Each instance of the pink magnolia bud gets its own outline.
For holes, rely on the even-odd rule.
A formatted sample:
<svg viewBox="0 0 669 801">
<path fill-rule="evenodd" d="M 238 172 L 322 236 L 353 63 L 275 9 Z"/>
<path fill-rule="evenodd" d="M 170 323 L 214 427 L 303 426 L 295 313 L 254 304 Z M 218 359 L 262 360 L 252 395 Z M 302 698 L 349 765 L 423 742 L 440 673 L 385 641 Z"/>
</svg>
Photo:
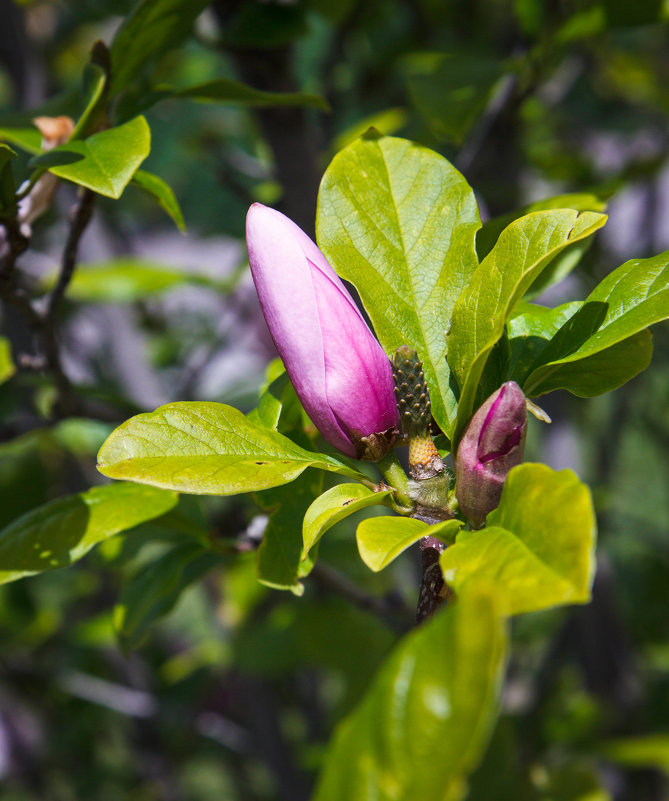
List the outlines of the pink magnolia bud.
<svg viewBox="0 0 669 801">
<path fill-rule="evenodd" d="M 398 417 L 391 364 L 343 284 L 318 248 L 300 228 L 280 212 L 255 203 L 247 214 L 246 233 L 251 271 L 268 327 L 287 372 L 308 415 L 325 438 L 346 455 L 379 460 L 388 451 L 397 433 Z"/>
<path fill-rule="evenodd" d="M 478 527 L 483 524 L 488 513 L 498 506 L 506 476 L 510 469 L 522 462 L 527 425 L 526 401 L 524 394 L 516 382 L 508 381 L 492 394 L 473 415 L 464 432 L 458 447 L 455 463 L 456 483 L 456 494 L 460 509 L 473 525 Z"/>
</svg>

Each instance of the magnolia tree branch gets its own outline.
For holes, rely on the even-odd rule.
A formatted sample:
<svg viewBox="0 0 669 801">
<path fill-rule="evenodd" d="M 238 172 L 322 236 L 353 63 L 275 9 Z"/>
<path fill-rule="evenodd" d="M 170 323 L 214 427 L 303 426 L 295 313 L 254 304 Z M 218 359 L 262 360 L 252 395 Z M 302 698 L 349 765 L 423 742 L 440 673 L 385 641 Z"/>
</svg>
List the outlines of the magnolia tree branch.
<svg viewBox="0 0 669 801">
<path fill-rule="evenodd" d="M 43 352 L 43 358 L 24 355 L 17 360 L 21 369 L 46 369 L 52 378 L 57 394 L 54 410 L 57 416 L 65 416 L 76 413 L 80 406 L 72 385 L 63 368 L 56 329 L 57 312 L 75 270 L 80 240 L 92 217 L 95 195 L 91 190 L 83 189 L 72 211 L 68 235 L 62 256 L 58 280 L 48 300 L 46 311 L 40 312 L 21 288 L 16 285 L 16 261 L 29 245 L 29 239 L 21 230 L 19 218 L 2 220 L 5 233 L 0 274 L 0 297 L 7 305 L 16 309 L 29 329 L 40 339 Z"/>
</svg>

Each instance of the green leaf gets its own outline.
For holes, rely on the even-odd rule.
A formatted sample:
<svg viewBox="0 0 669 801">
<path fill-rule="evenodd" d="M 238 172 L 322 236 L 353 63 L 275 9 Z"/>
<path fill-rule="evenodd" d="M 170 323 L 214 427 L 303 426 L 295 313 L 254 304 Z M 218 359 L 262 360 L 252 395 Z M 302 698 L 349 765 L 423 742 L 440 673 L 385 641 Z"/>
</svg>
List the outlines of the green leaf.
<svg viewBox="0 0 669 801">
<path fill-rule="evenodd" d="M 386 501 L 391 495 L 391 491 L 376 492 L 360 484 L 345 483 L 333 487 L 321 495 L 309 506 L 304 517 L 302 532 L 303 542 L 303 559 L 307 556 L 309 552 L 326 532 L 337 523 L 355 512 L 372 505 L 384 505 Z"/>
<path fill-rule="evenodd" d="M 273 92 L 260 90 L 234 80 L 226 78 L 220 78 L 205 83 L 180 89 L 176 89 L 168 87 L 160 87 L 159 91 L 164 90 L 171 97 L 182 98 L 227 105 L 255 107 L 301 106 L 317 108 L 326 111 L 330 110 L 326 99 L 319 95 L 297 92 Z"/>
<path fill-rule="evenodd" d="M 484 223 L 477 236 L 476 245 L 479 261 L 483 260 L 493 247 L 503 230 L 516 219 L 536 211 L 556 209 L 572 209 L 578 211 L 603 212 L 606 208 L 606 202 L 599 196 L 589 193 L 570 193 L 551 197 L 532 203 L 514 212 L 497 217 Z M 567 247 L 559 254 L 534 282 L 526 294 L 526 298 L 535 297 L 548 287 L 564 279 L 579 263 L 584 253 L 590 246 L 593 240 L 588 238 Z"/>
<path fill-rule="evenodd" d="M 0 532 L 0 584 L 48 570 L 67 566 L 80 559 L 94 546 L 112 536 L 165 513 L 176 505 L 178 499 L 175 493 L 122 483 L 92 488 L 82 493 L 54 500 L 23 515 L 11 523 Z"/>
<path fill-rule="evenodd" d="M 546 373 L 539 383 L 526 390 L 526 394 L 535 397 L 559 389 L 564 389 L 579 397 L 593 397 L 614 390 L 632 379 L 648 367 L 651 361 L 653 351 L 652 334 L 646 329 L 602 351 L 575 361 L 557 365 L 555 370 Z"/>
<path fill-rule="evenodd" d="M 605 223 L 605 215 L 588 212 L 578 213 L 572 210 L 553 210 L 533 213 L 513 222 L 502 234 L 494 247 L 484 260 L 455 305 L 448 341 L 448 360 L 461 389 L 454 437 L 455 443 L 473 411 L 476 390 L 490 351 L 504 334 L 505 324 L 514 307 L 552 259 L 568 245 L 591 235 Z"/>
<path fill-rule="evenodd" d="M 79 265 L 68 288 L 67 295 L 70 300 L 88 303 L 131 303 L 169 291 L 185 284 L 192 284 L 216 288 L 216 283 L 206 276 L 199 275 L 129 257 L 121 257 L 109 262 Z M 57 276 L 53 276 L 46 284 L 47 289 Z"/>
<path fill-rule="evenodd" d="M 112 79 L 111 94 L 114 95 L 135 81 L 146 65 L 158 57 L 168 53 L 188 36 L 195 19 L 208 4 L 208 0 L 139 0 L 116 33 L 111 45 Z"/>
<path fill-rule="evenodd" d="M 438 154 L 407 140 L 380 136 L 372 130 L 336 156 L 323 177 L 318 200 L 317 228 L 320 247 L 339 274 L 356 286 L 384 349 L 389 353 L 405 343 L 418 349 L 431 395 L 433 415 L 442 430 L 450 430 L 455 418 L 456 402 L 446 360 L 446 335 L 455 301 L 478 266 L 473 243 L 480 221 L 473 192 L 460 173 Z"/>
<path fill-rule="evenodd" d="M 463 522 L 453 519 L 430 525 L 422 521 L 406 517 L 395 517 L 386 516 L 369 518 L 361 522 L 357 529 L 356 536 L 359 553 L 362 560 L 372 571 L 377 572 L 384 568 L 409 546 L 426 536 L 433 536 L 448 544 L 452 543 Z"/>
<path fill-rule="evenodd" d="M 449 608 L 437 614 L 403 639 L 379 672 L 362 702 L 337 729 L 313 801 L 454 801 L 464 795 L 467 777 L 477 763 L 488 740 L 496 711 L 505 658 L 506 638 L 493 594 L 480 587 L 471 587 Z"/>
<path fill-rule="evenodd" d="M 181 209 L 177 199 L 171 187 L 160 177 L 144 170 L 137 170 L 132 179 L 132 183 L 138 186 L 150 195 L 157 201 L 159 206 L 167 213 L 183 234 L 186 229 L 185 223 Z"/>
<path fill-rule="evenodd" d="M 310 572 L 313 565 L 313 561 L 303 559 L 302 548 L 301 520 L 312 501 L 322 491 L 322 474 L 309 469 L 288 488 L 284 487 L 264 492 L 257 497 L 259 504 L 267 510 L 273 510 L 263 535 L 263 539 L 257 553 L 258 580 L 267 586 L 291 591 L 298 596 L 303 594 L 304 588 L 299 580 Z"/>
<path fill-rule="evenodd" d="M 266 489 L 292 481 L 310 466 L 360 479 L 365 476 L 334 457 L 306 451 L 281 434 L 251 421 L 233 407 L 211 402 L 177 402 L 163 406 L 154 412 L 135 416 L 116 429 L 105 442 L 98 456 L 98 469 L 107 476 L 195 494 L 227 495 Z"/>
<path fill-rule="evenodd" d="M 114 607 L 113 618 L 114 628 L 122 648 L 126 652 L 139 646 L 154 623 L 172 610 L 185 590 L 210 570 L 222 562 L 221 556 L 205 550 L 195 542 L 174 546 L 165 554 L 143 566 L 123 585 L 118 604 Z"/>
<path fill-rule="evenodd" d="M 424 117 L 432 133 L 439 139 L 461 144 L 469 131 L 484 109 L 502 73 L 503 65 L 498 61 L 481 54 L 462 51 L 458 53 L 436 53 L 424 52 L 408 55 L 406 62 L 407 80 L 409 92 L 418 110 Z"/>
<path fill-rule="evenodd" d="M 16 367 L 12 357 L 10 341 L 5 337 L 0 336 L 0 384 L 10 379 L 16 372 Z"/>
<path fill-rule="evenodd" d="M 555 471 L 542 464 L 525 463 L 511 470 L 507 477 L 499 507 L 488 515 L 486 528 L 478 531 L 460 532 L 455 544 L 445 550 L 441 557 L 441 565 L 445 580 L 459 593 L 468 582 L 482 581 L 495 588 L 509 615 L 540 610 L 567 603 L 588 603 L 594 571 L 594 553 L 596 525 L 589 488 L 571 470 Z"/>
<path fill-rule="evenodd" d="M 628 341 L 626 346 L 619 345 L 653 324 L 669 318 L 669 250 L 652 258 L 631 260 L 620 266 L 602 281 L 585 300 L 584 308 L 604 309 L 604 314 L 591 335 L 574 348 L 570 339 L 542 352 L 542 365 L 537 365 L 526 381 L 525 393 L 535 396 L 567 383 L 571 372 L 583 374 L 584 365 L 575 366 L 576 362 L 601 354 L 610 365 L 617 357 L 646 359 L 645 368 L 650 351 L 649 340 L 638 337 L 634 342 Z M 606 357 L 601 353 L 614 346 L 619 346 L 618 351 Z M 555 336 L 564 338 L 564 334 L 560 331 Z M 595 383 L 592 394 L 598 394 Z M 594 368 L 592 360 L 588 367 Z"/>
<path fill-rule="evenodd" d="M 84 140 L 71 141 L 47 152 L 31 160 L 31 166 L 45 168 L 58 177 L 68 180 L 111 198 L 118 199 L 140 165 L 150 153 L 150 132 L 148 124 L 142 115 L 120 126 L 96 133 Z"/>
</svg>

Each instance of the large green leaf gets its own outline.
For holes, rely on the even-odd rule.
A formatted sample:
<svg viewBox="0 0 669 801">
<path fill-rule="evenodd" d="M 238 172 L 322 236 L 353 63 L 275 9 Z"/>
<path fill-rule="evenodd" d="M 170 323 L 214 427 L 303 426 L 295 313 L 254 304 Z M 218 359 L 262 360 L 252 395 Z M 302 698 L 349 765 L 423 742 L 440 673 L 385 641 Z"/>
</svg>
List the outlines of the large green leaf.
<svg viewBox="0 0 669 801">
<path fill-rule="evenodd" d="M 473 412 L 476 390 L 490 351 L 504 334 L 505 324 L 514 307 L 552 259 L 566 247 L 593 234 L 606 220 L 605 215 L 588 212 L 579 213 L 572 210 L 553 210 L 533 213 L 517 220 L 507 227 L 455 304 L 448 340 L 448 360 L 460 386 L 461 393 L 457 411 L 456 440 Z"/>
<path fill-rule="evenodd" d="M 113 623 L 120 643 L 124 650 L 130 650 L 141 644 L 151 626 L 174 608 L 184 591 L 207 572 L 222 562 L 222 556 L 206 550 L 196 543 L 184 543 L 174 547 L 158 558 L 144 565 L 123 586 L 118 603 L 114 606 Z"/>
<path fill-rule="evenodd" d="M 333 487 L 318 497 L 309 507 L 304 516 L 302 533 L 303 539 L 303 557 L 307 556 L 309 552 L 324 534 L 328 530 L 338 522 L 357 511 L 372 505 L 383 505 L 391 495 L 391 490 L 376 492 L 361 484 L 344 483 Z"/>
<path fill-rule="evenodd" d="M 383 569 L 412 544 L 426 536 L 433 536 L 448 544 L 453 542 L 464 522 L 453 519 L 430 525 L 422 521 L 406 517 L 381 516 L 367 519 L 361 522 L 356 531 L 358 549 L 361 559 L 372 571 L 377 572 Z"/>
<path fill-rule="evenodd" d="M 185 232 L 185 223 L 179 203 L 171 187 L 160 177 L 144 170 L 137 170 L 132 178 L 132 182 L 154 198 L 160 207 L 167 213 L 177 226 L 182 233 Z"/>
<path fill-rule="evenodd" d="M 319 244 L 339 274 L 356 286 L 384 349 L 390 353 L 406 343 L 417 349 L 431 393 L 433 415 L 443 430 L 450 430 L 455 419 L 456 399 L 451 386 L 446 356 L 446 332 L 457 297 L 469 281 L 478 264 L 473 244 L 480 220 L 473 192 L 461 174 L 440 155 L 407 140 L 380 136 L 372 130 L 337 155 L 323 177 L 319 194 L 317 228 Z"/>
<path fill-rule="evenodd" d="M 154 412 L 135 416 L 116 429 L 105 442 L 98 456 L 98 467 L 102 473 L 113 478 L 125 479 L 195 494 L 227 495 L 267 489 L 292 481 L 310 466 L 360 479 L 365 477 L 334 457 L 306 451 L 281 434 L 251 421 L 233 407 L 211 402 L 177 402 L 163 406 Z"/>
<path fill-rule="evenodd" d="M 287 589 L 298 595 L 303 594 L 303 586 L 299 579 L 307 575 L 313 567 L 313 562 L 308 558 L 303 559 L 301 522 L 307 509 L 314 499 L 322 491 L 322 473 L 308 469 L 290 486 L 269 490 L 258 495 L 257 500 L 262 507 L 272 512 L 263 535 L 263 539 L 257 553 L 258 580 L 265 585 L 278 589 Z"/>
<path fill-rule="evenodd" d="M 338 728 L 329 751 L 313 801 L 456 801 L 464 795 L 467 777 L 477 763 L 488 740 L 497 706 L 505 654 L 505 634 L 494 595 L 480 586 L 472 586 L 457 602 L 405 637 L 381 669 L 360 705 Z"/>
<path fill-rule="evenodd" d="M 619 348 L 607 360 L 610 365 L 617 358 L 624 358 L 630 369 L 634 366 L 633 359 L 638 359 L 642 369 L 647 365 L 650 353 L 650 340 L 635 336 L 651 325 L 669 318 L 669 250 L 654 257 L 626 262 L 604 279 L 586 299 L 583 308 L 601 309 L 601 318 L 591 335 L 575 348 L 569 339 L 565 340 L 562 329 L 554 337 L 561 337 L 560 346 L 542 352 L 542 364 L 536 366 L 526 381 L 526 392 L 534 397 L 567 383 L 572 370 L 582 376 L 584 369 L 594 369 L 592 357 L 603 354 L 614 346 Z M 577 364 L 586 358 L 591 360 L 588 365 Z M 594 391 L 586 394 L 599 394 Z"/>
<path fill-rule="evenodd" d="M 169 52 L 189 35 L 193 22 L 208 3 L 208 0 L 140 0 L 126 18 L 114 37 L 111 47 L 112 75 L 112 94 L 116 94 L 137 79 L 138 74 L 152 60 Z"/>
<path fill-rule="evenodd" d="M 596 528 L 593 506 L 588 487 L 570 470 L 554 471 L 545 465 L 528 463 L 515 467 L 507 477 L 499 507 L 488 515 L 486 528 L 479 531 L 460 532 L 454 545 L 446 549 L 441 557 L 441 566 L 446 581 L 458 592 L 470 581 L 482 581 L 494 587 L 510 615 L 545 609 L 559 604 L 588 602 L 594 570 L 594 551 Z"/>
<path fill-rule="evenodd" d="M 144 116 L 139 116 L 119 126 L 96 133 L 84 140 L 70 141 L 35 158 L 31 162 L 32 166 L 45 168 L 55 175 L 90 189 L 102 195 L 117 199 L 131 180 L 137 169 L 150 152 L 150 130 Z"/>
<path fill-rule="evenodd" d="M 175 493 L 129 484 L 120 483 L 94 488 L 82 493 L 54 500 L 23 515 L 11 523 L 0 532 L 0 583 L 12 581 L 22 577 L 69 565 L 81 558 L 93 547 L 107 538 L 165 513 L 176 505 L 178 498 Z"/>
</svg>

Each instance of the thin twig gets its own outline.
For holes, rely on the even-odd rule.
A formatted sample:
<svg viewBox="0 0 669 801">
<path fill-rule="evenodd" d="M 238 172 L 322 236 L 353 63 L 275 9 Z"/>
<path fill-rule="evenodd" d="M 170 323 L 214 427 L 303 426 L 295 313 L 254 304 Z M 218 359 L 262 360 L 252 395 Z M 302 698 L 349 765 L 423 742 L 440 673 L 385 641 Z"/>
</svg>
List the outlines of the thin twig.
<svg viewBox="0 0 669 801">
<path fill-rule="evenodd" d="M 62 255 L 60 271 L 57 283 L 52 292 L 50 297 L 46 315 L 47 326 L 51 329 L 59 305 L 71 280 L 76 264 L 80 240 L 91 219 L 96 194 L 90 189 L 83 189 L 72 211 L 71 222 L 66 243 Z"/>
</svg>

